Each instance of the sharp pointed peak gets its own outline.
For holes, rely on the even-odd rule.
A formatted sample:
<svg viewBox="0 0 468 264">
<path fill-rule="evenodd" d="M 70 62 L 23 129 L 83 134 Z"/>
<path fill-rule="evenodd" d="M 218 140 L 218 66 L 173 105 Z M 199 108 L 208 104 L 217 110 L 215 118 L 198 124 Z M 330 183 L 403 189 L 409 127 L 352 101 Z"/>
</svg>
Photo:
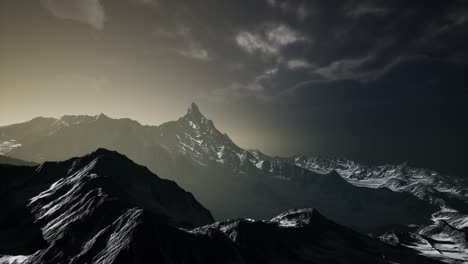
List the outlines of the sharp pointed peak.
<svg viewBox="0 0 468 264">
<path fill-rule="evenodd" d="M 99 118 L 104 118 L 109 119 L 109 117 L 103 113 L 101 113 L 96 117 Z"/>
<path fill-rule="evenodd" d="M 196 114 L 198 115 L 202 115 L 199 109 L 199 108 L 196 103 L 192 102 L 189 107 L 188 110 L 187 114 L 190 115 Z"/>
<path fill-rule="evenodd" d="M 192 102 L 188 109 L 186 115 L 184 116 L 187 120 L 187 118 L 193 121 L 200 122 L 205 122 L 207 119 L 200 111 L 198 106 L 196 104 Z"/>
<path fill-rule="evenodd" d="M 191 109 L 199 111 L 198 105 L 194 102 L 192 102 L 189 107 L 189 110 L 191 110 Z"/>
</svg>

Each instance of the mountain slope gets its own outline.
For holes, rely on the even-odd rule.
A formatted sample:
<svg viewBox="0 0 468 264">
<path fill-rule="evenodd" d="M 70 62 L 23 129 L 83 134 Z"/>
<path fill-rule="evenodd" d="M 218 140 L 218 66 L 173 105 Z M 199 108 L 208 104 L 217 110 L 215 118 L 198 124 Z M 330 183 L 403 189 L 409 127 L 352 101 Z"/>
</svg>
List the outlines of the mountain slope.
<svg viewBox="0 0 468 264">
<path fill-rule="evenodd" d="M 80 158 L 75 158 L 62 162 L 47 162 L 35 167 L 18 167 L 14 166 L 0 167 L 1 183 L 0 202 L 4 206 L 0 218 L 0 229 L 2 233 L 0 240 L 0 251 L 7 251 L 11 248 L 14 253 L 32 253 L 46 243 L 50 244 L 63 238 L 76 226 L 81 230 L 91 232 L 102 224 L 106 224 L 120 215 L 123 211 L 136 206 L 145 210 L 149 213 L 160 216 L 165 222 L 180 226 L 196 226 L 214 222 L 210 212 L 197 202 L 192 195 L 179 187 L 174 182 L 161 179 L 152 173 L 146 168 L 136 164 L 121 154 L 103 149 L 98 150 Z M 80 240 L 78 235 L 73 235 L 78 244 Z M 17 241 L 17 245 L 9 241 Z"/>
<path fill-rule="evenodd" d="M 37 165 L 36 163 L 32 162 L 25 161 L 2 155 L 0 155 L 0 166 L 3 165 L 7 165 L 26 166 L 33 166 Z"/>
<path fill-rule="evenodd" d="M 416 168 L 410 166 L 406 164 L 394 165 L 390 165 L 368 166 L 342 158 L 327 158 L 298 156 L 291 159 L 291 161 L 298 166 L 309 170 L 321 173 L 328 173 L 331 171 L 336 171 L 348 181 L 356 185 L 373 188 L 387 187 L 395 191 L 408 192 L 412 193 L 422 199 L 430 200 L 433 203 L 443 207 L 455 207 L 458 205 L 451 203 L 450 198 L 454 198 L 464 202 L 468 202 L 468 192 L 466 188 L 468 185 L 468 179 L 464 177 L 450 176 L 444 175 L 428 169 Z"/>
<path fill-rule="evenodd" d="M 0 221 L 0 263 L 71 263 L 75 264 L 90 263 L 306 263 L 440 263 L 434 260 L 418 255 L 416 251 L 404 246 L 394 246 L 358 233 L 348 228 L 333 223 L 315 210 L 309 209 L 291 210 L 266 221 L 242 219 L 213 223 L 210 213 L 196 202 L 191 195 L 178 187 L 175 183 L 160 178 L 116 152 L 100 149 L 91 154 L 61 162 L 47 162 L 36 167 L 10 166 L 0 168 L 0 174 L 4 183 L 0 198 L 4 213 Z M 22 219 L 11 213 L 16 211 L 23 212 Z M 188 225 L 208 224 L 191 229 Z"/>
</svg>

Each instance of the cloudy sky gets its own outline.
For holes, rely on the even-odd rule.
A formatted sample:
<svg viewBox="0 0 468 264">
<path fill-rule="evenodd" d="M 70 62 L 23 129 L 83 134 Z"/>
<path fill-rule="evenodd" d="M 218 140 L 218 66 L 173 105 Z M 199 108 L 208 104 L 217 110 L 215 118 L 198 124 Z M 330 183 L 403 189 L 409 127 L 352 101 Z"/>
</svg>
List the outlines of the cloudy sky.
<svg viewBox="0 0 468 264">
<path fill-rule="evenodd" d="M 0 125 L 25 121 L 37 116 L 58 117 L 65 114 L 97 114 L 102 112 L 112 117 L 130 117 L 144 124 L 158 124 L 182 116 L 192 101 L 196 102 L 204 114 L 243 147 L 256 148 L 273 155 L 310 154 L 341 155 L 368 162 L 401 162 L 459 173 L 463 172 L 468 144 L 467 136 L 468 45 L 468 1 L 338 1 L 262 0 L 206 0 L 202 1 L 154 0 L 5 0 L 0 2 Z"/>
</svg>

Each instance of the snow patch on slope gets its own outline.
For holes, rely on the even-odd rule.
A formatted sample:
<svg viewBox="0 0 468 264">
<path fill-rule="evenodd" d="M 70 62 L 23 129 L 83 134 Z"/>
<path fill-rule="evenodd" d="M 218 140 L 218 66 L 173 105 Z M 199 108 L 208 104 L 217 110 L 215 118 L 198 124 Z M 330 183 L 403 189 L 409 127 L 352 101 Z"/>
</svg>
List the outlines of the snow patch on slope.
<svg viewBox="0 0 468 264">
<path fill-rule="evenodd" d="M 15 140 L 13 139 L 9 139 L 11 140 L 1 141 L 0 142 L 0 155 L 6 155 L 10 152 L 17 148 L 21 147 L 22 145 Z"/>
<path fill-rule="evenodd" d="M 27 263 L 31 256 L 21 255 L 11 256 L 13 255 L 0 255 L 0 264 L 18 264 Z"/>
</svg>

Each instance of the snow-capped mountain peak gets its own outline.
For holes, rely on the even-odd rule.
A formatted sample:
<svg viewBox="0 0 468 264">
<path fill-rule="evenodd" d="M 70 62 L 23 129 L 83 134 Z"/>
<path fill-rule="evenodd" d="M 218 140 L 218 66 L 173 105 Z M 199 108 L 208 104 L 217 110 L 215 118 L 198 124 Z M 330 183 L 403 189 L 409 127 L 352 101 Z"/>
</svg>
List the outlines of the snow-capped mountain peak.
<svg viewBox="0 0 468 264">
<path fill-rule="evenodd" d="M 202 115 L 200 111 L 198 106 L 193 102 L 192 102 L 188 110 L 187 114 L 190 115 Z"/>
<path fill-rule="evenodd" d="M 176 147 L 176 151 L 188 156 L 196 162 L 205 166 L 209 163 L 214 162 L 228 164 L 234 163 L 239 164 L 244 151 L 240 148 L 230 139 L 228 135 L 221 132 L 216 128 L 212 120 L 207 119 L 201 112 L 196 104 L 192 102 L 186 114 L 174 123 L 169 122 L 160 126 L 162 131 L 166 131 L 174 129 L 175 135 L 175 142 L 173 142 Z"/>
<path fill-rule="evenodd" d="M 191 103 L 190 107 L 188 109 L 186 115 L 182 118 L 188 120 L 189 120 L 193 122 L 203 124 L 209 121 L 200 111 L 198 106 L 194 103 Z"/>
</svg>

